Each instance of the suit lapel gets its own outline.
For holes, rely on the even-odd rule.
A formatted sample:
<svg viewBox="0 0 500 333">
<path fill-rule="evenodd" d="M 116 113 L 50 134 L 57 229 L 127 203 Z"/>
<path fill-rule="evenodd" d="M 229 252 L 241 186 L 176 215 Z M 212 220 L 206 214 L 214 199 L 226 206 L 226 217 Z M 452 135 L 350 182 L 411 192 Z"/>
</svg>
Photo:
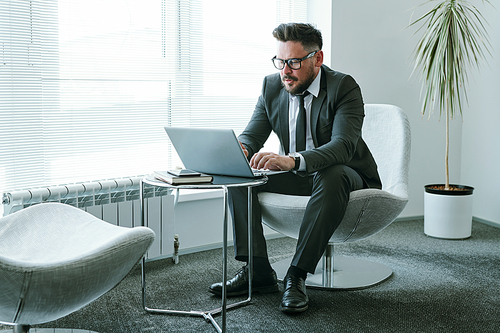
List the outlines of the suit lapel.
<svg viewBox="0 0 500 333">
<path fill-rule="evenodd" d="M 322 67 L 321 70 L 321 76 L 320 89 L 318 97 L 313 99 L 311 110 L 311 129 L 312 137 L 315 147 L 318 147 L 317 132 L 318 125 L 320 112 L 327 95 L 326 90 L 326 75 Z"/>
</svg>

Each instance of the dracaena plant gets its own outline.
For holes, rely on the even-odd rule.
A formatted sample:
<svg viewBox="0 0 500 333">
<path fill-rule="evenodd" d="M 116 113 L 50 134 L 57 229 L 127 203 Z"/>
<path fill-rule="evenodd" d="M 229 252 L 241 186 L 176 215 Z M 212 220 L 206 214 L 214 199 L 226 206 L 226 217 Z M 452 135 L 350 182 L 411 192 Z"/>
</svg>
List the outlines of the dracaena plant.
<svg viewBox="0 0 500 333">
<path fill-rule="evenodd" d="M 413 61 L 414 65 L 412 76 L 416 73 L 420 72 L 422 83 L 421 97 L 423 101 L 421 111 L 423 115 L 427 109 L 429 116 L 438 108 L 441 116 L 445 113 L 446 125 L 445 173 L 446 177 L 445 189 L 449 189 L 449 168 L 448 164 L 449 148 L 449 121 L 454 118 L 458 111 L 462 117 L 462 104 L 464 97 L 467 102 L 468 69 L 479 68 L 480 63 L 485 59 L 486 54 L 491 54 L 488 34 L 485 27 L 486 21 L 478 9 L 468 1 L 462 0 L 441 0 L 429 11 L 409 25 L 411 26 L 420 25 L 416 32 L 424 31 L 413 53 Z M 481 0 L 483 2 L 491 3 L 487 0 Z M 437 1 L 431 0 L 424 4 Z"/>
</svg>

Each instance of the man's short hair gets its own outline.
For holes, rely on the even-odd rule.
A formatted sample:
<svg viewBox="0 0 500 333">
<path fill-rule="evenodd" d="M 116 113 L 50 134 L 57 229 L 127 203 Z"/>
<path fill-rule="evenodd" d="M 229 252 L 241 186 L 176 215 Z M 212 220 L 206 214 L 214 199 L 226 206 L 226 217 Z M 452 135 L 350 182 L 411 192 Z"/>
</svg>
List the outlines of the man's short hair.
<svg viewBox="0 0 500 333">
<path fill-rule="evenodd" d="M 285 42 L 291 41 L 294 42 L 300 42 L 306 51 L 311 52 L 315 50 L 322 50 L 322 35 L 320 31 L 310 24 L 298 23 L 285 23 L 281 24 L 273 30 L 273 35 L 278 41 Z"/>
</svg>

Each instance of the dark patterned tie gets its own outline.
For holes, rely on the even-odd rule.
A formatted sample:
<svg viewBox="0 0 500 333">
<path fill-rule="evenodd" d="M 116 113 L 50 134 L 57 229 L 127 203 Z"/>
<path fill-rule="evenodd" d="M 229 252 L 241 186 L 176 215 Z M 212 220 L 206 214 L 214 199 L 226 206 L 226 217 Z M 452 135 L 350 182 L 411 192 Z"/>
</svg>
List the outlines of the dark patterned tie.
<svg viewBox="0 0 500 333">
<path fill-rule="evenodd" d="M 296 125 L 296 152 L 304 151 L 306 148 L 306 123 L 307 125 L 306 117 L 306 113 L 304 105 L 304 98 L 311 93 L 307 92 L 309 91 L 305 91 L 302 95 L 295 95 L 298 99 L 299 107 L 299 111 L 297 116 Z"/>
</svg>

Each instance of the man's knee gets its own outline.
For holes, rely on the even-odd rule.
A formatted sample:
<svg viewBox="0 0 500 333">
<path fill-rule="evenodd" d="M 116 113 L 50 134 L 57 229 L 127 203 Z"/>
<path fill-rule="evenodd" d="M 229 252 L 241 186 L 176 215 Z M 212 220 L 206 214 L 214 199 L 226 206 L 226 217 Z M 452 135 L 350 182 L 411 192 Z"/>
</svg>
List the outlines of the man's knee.
<svg viewBox="0 0 500 333">
<path fill-rule="evenodd" d="M 352 191 L 363 188 L 363 183 L 362 179 L 356 171 L 349 167 L 344 165 L 334 165 L 327 168 L 318 171 L 314 179 L 314 187 L 320 187 L 324 189 L 337 188 L 337 189 L 341 188 L 347 191 Z"/>
</svg>

